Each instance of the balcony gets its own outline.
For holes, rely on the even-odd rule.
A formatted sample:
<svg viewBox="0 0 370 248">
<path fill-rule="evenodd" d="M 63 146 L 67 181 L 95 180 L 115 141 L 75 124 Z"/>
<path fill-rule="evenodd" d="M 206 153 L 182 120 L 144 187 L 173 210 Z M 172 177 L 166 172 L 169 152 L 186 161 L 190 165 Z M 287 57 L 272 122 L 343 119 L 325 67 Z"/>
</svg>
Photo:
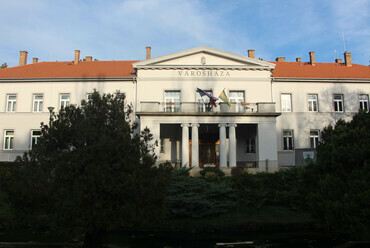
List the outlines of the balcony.
<svg viewBox="0 0 370 248">
<path fill-rule="evenodd" d="M 141 105 L 140 112 L 159 113 L 198 113 L 196 114 L 205 113 L 215 113 L 246 114 L 269 113 L 275 113 L 275 103 L 273 102 L 245 103 L 232 103 L 229 108 L 228 104 L 223 102 L 219 103 L 215 106 L 206 103 L 200 102 L 190 102 L 172 103 L 141 101 L 140 104 Z"/>
</svg>

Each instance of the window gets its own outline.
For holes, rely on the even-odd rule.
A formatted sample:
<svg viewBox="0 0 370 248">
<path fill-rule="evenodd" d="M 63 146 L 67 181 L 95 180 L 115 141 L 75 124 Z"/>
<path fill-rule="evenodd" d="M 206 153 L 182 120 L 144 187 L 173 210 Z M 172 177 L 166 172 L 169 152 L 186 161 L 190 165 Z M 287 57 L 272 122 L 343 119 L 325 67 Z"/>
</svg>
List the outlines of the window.
<svg viewBox="0 0 370 248">
<path fill-rule="evenodd" d="M 31 149 L 32 149 L 35 144 L 37 144 L 39 136 L 40 138 L 41 136 L 41 131 L 39 130 L 31 130 L 31 147 L 30 145 Z"/>
<path fill-rule="evenodd" d="M 181 95 L 180 91 L 165 91 L 165 112 L 179 112 L 180 110 L 180 95 Z"/>
<path fill-rule="evenodd" d="M 4 135 L 5 133 L 4 138 L 4 150 L 13 150 L 14 131 L 15 130 L 5 130 Z"/>
<path fill-rule="evenodd" d="M 313 94 L 309 94 L 308 97 L 308 111 L 311 112 L 317 112 L 318 110 L 318 99 L 317 95 Z"/>
<path fill-rule="evenodd" d="M 33 97 L 33 112 L 42 112 L 43 106 L 43 95 L 41 94 L 34 94 Z"/>
<path fill-rule="evenodd" d="M 164 141 L 165 143 L 164 138 L 161 138 L 160 141 L 160 153 L 164 153 L 165 151 L 165 146 Z"/>
<path fill-rule="evenodd" d="M 244 91 L 230 91 L 229 94 L 229 99 L 231 103 L 236 103 L 237 105 L 236 109 L 238 112 L 242 112 L 243 110 L 243 105 L 242 107 L 241 103 L 245 102 L 245 96 Z"/>
<path fill-rule="evenodd" d="M 7 95 L 7 106 L 6 111 L 9 112 L 15 112 L 16 110 L 16 98 L 17 98 L 16 94 L 11 94 Z"/>
<path fill-rule="evenodd" d="M 292 150 L 294 149 L 293 136 L 293 130 L 283 130 L 283 150 Z"/>
<path fill-rule="evenodd" d="M 66 93 L 67 94 L 60 94 L 60 107 L 61 109 L 66 107 L 69 106 L 70 102 L 70 94 Z"/>
<path fill-rule="evenodd" d="M 281 111 L 284 112 L 292 112 L 291 101 L 291 94 L 281 94 Z"/>
<path fill-rule="evenodd" d="M 93 93 L 87 93 L 86 96 L 86 100 L 87 102 L 92 100 L 92 97 Z"/>
<path fill-rule="evenodd" d="M 360 94 L 359 97 L 359 108 L 360 110 L 364 110 L 368 111 L 369 109 L 369 99 L 368 95 L 364 94 Z"/>
<path fill-rule="evenodd" d="M 205 95 L 203 96 L 200 95 L 199 92 L 196 92 L 196 96 L 197 110 L 199 112 L 211 112 L 213 108 L 212 107 L 212 103 L 210 101 L 209 97 Z M 212 90 L 203 90 L 206 92 L 211 95 L 213 95 L 212 92 Z"/>
<path fill-rule="evenodd" d="M 320 131 L 318 130 L 310 130 L 310 144 L 311 148 L 317 148 L 319 143 L 320 137 Z"/>
<path fill-rule="evenodd" d="M 246 141 L 246 153 L 255 153 L 255 138 L 247 138 Z"/>
<path fill-rule="evenodd" d="M 334 111 L 337 112 L 343 112 L 343 95 L 339 94 L 335 94 L 334 97 Z"/>
</svg>

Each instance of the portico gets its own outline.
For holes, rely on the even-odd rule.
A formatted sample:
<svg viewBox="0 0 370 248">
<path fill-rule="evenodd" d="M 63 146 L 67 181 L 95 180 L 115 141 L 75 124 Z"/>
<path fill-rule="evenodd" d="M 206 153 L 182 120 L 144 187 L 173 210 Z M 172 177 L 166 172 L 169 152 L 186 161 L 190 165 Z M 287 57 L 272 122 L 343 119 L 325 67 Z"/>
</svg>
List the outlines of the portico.
<svg viewBox="0 0 370 248">
<path fill-rule="evenodd" d="M 208 47 L 200 47 L 185 51 L 139 62 L 133 64 L 137 72 L 137 100 L 136 113 L 140 120 L 140 126 L 141 130 L 148 127 L 156 140 L 161 144 L 154 150 L 159 159 L 157 163 L 168 162 L 184 167 L 202 168 L 206 166 L 216 166 L 225 171 L 237 166 L 249 167 L 255 170 L 266 170 L 266 163 L 271 168 L 277 167 L 276 117 L 281 114 L 275 112 L 275 104 L 272 100 L 271 93 L 271 72 L 276 65 L 267 62 L 233 54 Z M 223 102 L 216 99 L 222 91 L 229 97 L 231 103 Z"/>
</svg>

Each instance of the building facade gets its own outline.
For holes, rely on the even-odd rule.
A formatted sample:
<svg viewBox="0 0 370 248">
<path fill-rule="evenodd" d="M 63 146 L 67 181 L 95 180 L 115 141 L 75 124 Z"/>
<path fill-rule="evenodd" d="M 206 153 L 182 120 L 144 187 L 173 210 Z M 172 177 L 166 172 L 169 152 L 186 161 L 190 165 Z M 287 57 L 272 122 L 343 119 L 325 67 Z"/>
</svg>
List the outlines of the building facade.
<svg viewBox="0 0 370 248">
<path fill-rule="evenodd" d="M 34 63 L 27 65 L 27 52 L 21 52 L 20 66 L 0 70 L 0 109 L 1 161 L 13 161 L 15 157 L 32 148 L 40 134 L 40 122 L 47 122 L 49 117 L 48 107 L 53 107 L 55 111 L 69 104 L 78 104 L 83 99 L 87 99 L 94 89 L 102 93 L 114 93 L 118 91 L 125 93 L 134 110 L 133 119 L 139 122 L 140 130 L 148 127 L 159 144 L 155 151 L 159 158 L 158 162 L 170 162 L 184 166 L 193 166 L 195 170 L 207 166 L 218 166 L 227 172 L 234 166 L 246 167 L 258 171 L 274 171 L 281 167 L 304 164 L 304 158 L 315 158 L 315 150 L 320 140 L 320 131 L 326 126 L 334 123 L 340 118 L 348 120 L 360 109 L 369 109 L 370 78 L 370 67 L 351 63 L 351 53 L 345 53 L 345 62 L 338 60 L 334 63 L 316 63 L 314 53 L 310 52 L 310 62 L 285 62 L 285 58 L 279 57 L 275 62 L 267 62 L 254 58 L 254 50 L 249 50 L 247 57 L 207 47 L 199 47 L 155 58 L 150 58 L 150 48 L 147 48 L 147 59 L 143 61 L 92 61 L 92 57 L 86 57 L 86 61 L 80 61 L 79 51 L 75 51 L 75 60 L 67 62 L 39 62 L 34 58 Z M 214 107 L 208 96 L 200 93 L 199 89 L 217 98 L 223 91 L 228 98 L 231 104 L 219 100 Z"/>
</svg>

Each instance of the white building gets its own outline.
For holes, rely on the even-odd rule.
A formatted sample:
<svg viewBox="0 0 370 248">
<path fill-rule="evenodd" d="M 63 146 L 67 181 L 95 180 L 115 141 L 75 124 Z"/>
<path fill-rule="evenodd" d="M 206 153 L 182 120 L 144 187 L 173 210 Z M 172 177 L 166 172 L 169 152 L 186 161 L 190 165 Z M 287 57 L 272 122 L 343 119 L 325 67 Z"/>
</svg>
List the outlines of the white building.
<svg viewBox="0 0 370 248">
<path fill-rule="evenodd" d="M 32 147 L 32 143 L 37 141 L 41 121 L 47 122 L 49 117 L 48 107 L 54 107 L 57 111 L 62 106 L 72 103 L 77 104 L 95 89 L 103 93 L 124 92 L 134 107 L 134 112 L 141 129 L 148 127 L 160 144 L 156 150 L 160 162 L 168 161 L 188 166 L 202 167 L 207 164 L 219 166 L 226 171 L 235 166 L 249 167 L 253 170 L 272 171 L 284 166 L 300 165 L 304 163 L 304 156 L 315 156 L 314 152 L 320 137 L 320 131 L 340 118 L 349 119 L 361 108 L 369 110 L 370 78 L 370 67 L 351 63 L 351 53 L 345 53 L 345 63 L 339 60 L 334 63 L 315 63 L 314 53 L 310 51 L 310 62 L 285 62 L 285 58 L 279 57 L 276 62 L 266 62 L 254 58 L 254 50 L 249 50 L 247 57 L 207 47 L 200 47 L 189 50 L 150 59 L 150 48 L 147 48 L 147 59 L 143 61 L 92 61 L 92 57 L 86 57 L 86 61 L 80 61 L 79 50 L 75 54 L 75 61 L 63 62 L 39 62 L 35 58 L 33 64 L 26 65 L 27 53 L 21 51 L 20 66 L 0 70 L 0 133 L 1 137 L 0 161 L 10 161 Z M 216 106 L 210 107 L 208 97 L 199 95 L 197 88 L 207 92 L 216 97 L 224 90 L 231 103 L 230 108 L 226 102 L 218 101 Z"/>
</svg>

